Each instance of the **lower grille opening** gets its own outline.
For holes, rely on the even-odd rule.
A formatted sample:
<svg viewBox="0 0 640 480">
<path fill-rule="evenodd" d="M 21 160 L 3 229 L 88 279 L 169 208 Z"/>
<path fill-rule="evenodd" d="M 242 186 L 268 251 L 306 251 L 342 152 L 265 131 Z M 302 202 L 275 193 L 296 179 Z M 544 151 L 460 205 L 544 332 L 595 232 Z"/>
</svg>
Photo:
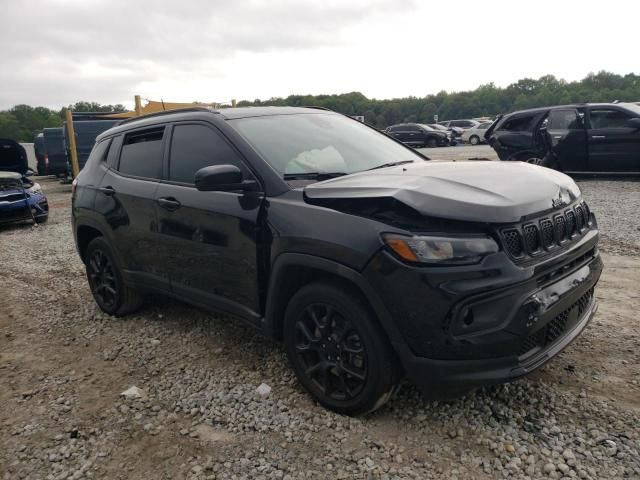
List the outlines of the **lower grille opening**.
<svg viewBox="0 0 640 480">
<path fill-rule="evenodd" d="M 576 322 L 581 319 L 592 299 L 594 290 L 592 288 L 585 293 L 574 303 L 547 323 L 542 329 L 526 337 L 522 342 L 517 355 L 521 357 L 532 353 L 540 349 L 545 349 L 558 341 L 573 325 L 569 320 L 574 309 L 577 309 Z"/>
</svg>

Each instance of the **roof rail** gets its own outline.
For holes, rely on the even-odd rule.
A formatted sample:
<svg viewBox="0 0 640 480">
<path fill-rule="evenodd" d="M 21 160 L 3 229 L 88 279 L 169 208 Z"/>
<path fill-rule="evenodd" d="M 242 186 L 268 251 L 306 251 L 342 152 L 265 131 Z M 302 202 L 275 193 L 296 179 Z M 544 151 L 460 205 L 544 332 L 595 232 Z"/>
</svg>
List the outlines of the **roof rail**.
<svg viewBox="0 0 640 480">
<path fill-rule="evenodd" d="M 315 109 L 327 111 L 334 111 L 330 109 L 325 107 L 317 106 L 303 106 L 300 108 Z"/>
<path fill-rule="evenodd" d="M 175 109 L 157 112 L 152 113 L 134 117 L 128 118 L 121 121 L 117 124 L 118 126 L 140 120 L 173 113 L 178 113 L 204 111 L 204 112 L 217 113 L 212 108 L 208 107 L 187 107 L 189 108 Z"/>
</svg>

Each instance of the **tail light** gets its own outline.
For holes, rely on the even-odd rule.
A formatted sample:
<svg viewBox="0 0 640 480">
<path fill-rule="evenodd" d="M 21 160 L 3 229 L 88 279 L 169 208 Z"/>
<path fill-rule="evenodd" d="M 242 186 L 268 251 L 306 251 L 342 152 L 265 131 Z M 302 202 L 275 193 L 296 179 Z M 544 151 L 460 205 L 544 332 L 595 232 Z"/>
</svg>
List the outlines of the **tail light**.
<svg viewBox="0 0 640 480">
<path fill-rule="evenodd" d="M 49 161 L 48 154 L 45 154 L 44 159 L 46 167 L 47 166 L 49 165 Z"/>
<path fill-rule="evenodd" d="M 76 190 L 77 184 L 77 178 L 75 178 L 72 182 L 71 186 L 71 190 L 72 196 L 74 195 Z"/>
</svg>

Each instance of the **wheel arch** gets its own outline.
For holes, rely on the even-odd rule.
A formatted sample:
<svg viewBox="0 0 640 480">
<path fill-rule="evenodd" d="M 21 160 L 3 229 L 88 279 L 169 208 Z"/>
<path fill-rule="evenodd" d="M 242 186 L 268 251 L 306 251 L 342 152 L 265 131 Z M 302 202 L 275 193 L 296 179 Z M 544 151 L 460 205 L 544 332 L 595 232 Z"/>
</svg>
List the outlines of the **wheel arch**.
<svg viewBox="0 0 640 480">
<path fill-rule="evenodd" d="M 94 239 L 98 237 L 104 237 L 104 235 L 99 229 L 92 225 L 86 224 L 82 224 L 77 226 L 76 231 L 76 243 L 78 252 L 83 262 L 85 262 L 85 256 L 87 248 L 90 242 Z"/>
<path fill-rule="evenodd" d="M 374 316 L 387 335 L 389 342 L 395 347 L 400 342 L 404 343 L 392 320 L 391 316 L 379 297 L 366 280 L 358 271 L 332 260 L 307 254 L 285 253 L 277 257 L 273 265 L 267 296 L 264 321 L 264 329 L 266 334 L 277 339 L 281 339 L 283 335 L 284 314 L 290 298 L 303 286 L 318 280 L 326 280 L 339 283 L 352 288 L 366 302 Z"/>
</svg>

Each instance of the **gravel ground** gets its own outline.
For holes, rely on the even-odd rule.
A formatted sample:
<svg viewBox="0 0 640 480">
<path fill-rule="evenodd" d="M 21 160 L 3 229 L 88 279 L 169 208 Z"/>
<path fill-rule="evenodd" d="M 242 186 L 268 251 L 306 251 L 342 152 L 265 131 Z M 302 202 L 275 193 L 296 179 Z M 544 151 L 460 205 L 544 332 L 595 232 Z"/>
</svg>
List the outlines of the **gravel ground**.
<svg viewBox="0 0 640 480">
<path fill-rule="evenodd" d="M 638 198 L 638 182 L 587 182 L 581 185 L 602 226 L 605 252 L 606 269 L 596 293 L 600 303 L 599 313 L 582 336 L 545 368 L 518 382 L 479 391 L 452 402 L 427 402 L 410 386 L 404 386 L 381 411 L 360 419 L 336 415 L 314 404 L 298 385 L 288 367 L 282 347 L 259 336 L 235 321 L 156 296 L 139 314 L 113 319 L 98 311 L 88 290 L 82 265 L 75 252 L 69 222 L 69 188 L 47 179 L 42 181 L 52 208 L 50 222 L 37 228 L 25 225 L 0 229 L 0 409 L 0 478 L 47 479 L 113 478 L 126 479 L 226 478 L 245 479 L 351 478 L 400 479 L 411 478 L 474 479 L 497 478 L 640 478 L 640 327 L 638 321 L 640 271 L 638 213 L 631 206 Z M 263 382 L 273 390 L 264 398 L 254 391 Z M 137 398 L 120 396 L 122 391 L 138 386 Z"/>
</svg>

